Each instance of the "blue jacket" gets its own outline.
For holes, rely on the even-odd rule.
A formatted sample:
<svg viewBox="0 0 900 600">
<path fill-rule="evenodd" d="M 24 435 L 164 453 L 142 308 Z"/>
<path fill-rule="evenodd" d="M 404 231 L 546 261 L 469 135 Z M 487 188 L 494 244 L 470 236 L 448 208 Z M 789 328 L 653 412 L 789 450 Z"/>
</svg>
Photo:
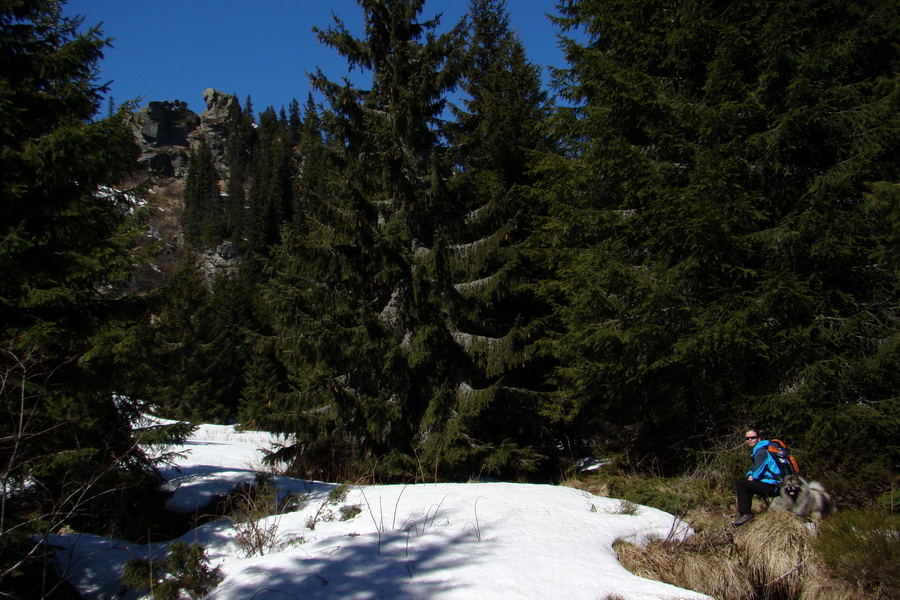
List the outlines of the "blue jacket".
<svg viewBox="0 0 900 600">
<path fill-rule="evenodd" d="M 781 484 L 780 471 L 778 465 L 766 449 L 769 444 L 769 440 L 759 440 L 751 452 L 751 460 L 752 464 L 750 469 L 747 473 L 747 478 L 752 477 L 753 480 L 778 486 Z"/>
</svg>

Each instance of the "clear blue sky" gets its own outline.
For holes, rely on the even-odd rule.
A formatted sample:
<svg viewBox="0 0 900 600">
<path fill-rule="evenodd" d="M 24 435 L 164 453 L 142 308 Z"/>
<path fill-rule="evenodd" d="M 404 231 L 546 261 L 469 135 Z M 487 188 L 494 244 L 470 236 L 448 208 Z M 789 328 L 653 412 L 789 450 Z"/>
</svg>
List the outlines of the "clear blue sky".
<svg viewBox="0 0 900 600">
<path fill-rule="evenodd" d="M 347 75 L 346 61 L 328 46 L 319 43 L 311 27 L 328 28 L 335 13 L 357 36 L 362 34 L 362 10 L 354 0 L 171 0 L 68 0 L 64 14 L 84 16 L 84 28 L 100 24 L 105 35 L 114 39 L 101 64 L 100 82 L 112 81 L 110 93 L 116 104 L 141 98 L 140 106 L 155 100 L 183 100 L 197 113 L 205 109 L 202 94 L 206 87 L 237 95 L 242 104 L 247 96 L 251 96 L 256 113 L 272 105 L 276 110 L 287 106 L 294 97 L 303 105 L 311 88 L 306 73 L 321 68 L 332 80 Z M 530 61 L 543 68 L 545 84 L 549 80 L 547 66 L 562 67 L 566 65 L 558 45 L 556 28 L 545 15 L 556 14 L 556 0 L 506 0 L 511 24 L 523 43 Z M 421 18 L 430 18 L 442 12 L 441 33 L 456 24 L 468 8 L 468 0 L 427 0 Z"/>
</svg>

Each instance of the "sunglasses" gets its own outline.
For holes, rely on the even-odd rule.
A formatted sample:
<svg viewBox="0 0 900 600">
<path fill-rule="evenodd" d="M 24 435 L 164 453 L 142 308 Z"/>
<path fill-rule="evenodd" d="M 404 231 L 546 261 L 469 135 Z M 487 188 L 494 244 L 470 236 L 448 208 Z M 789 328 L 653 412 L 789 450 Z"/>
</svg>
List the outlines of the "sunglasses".
<svg viewBox="0 0 900 600">
<path fill-rule="evenodd" d="M 749 440 L 758 439 L 758 436 L 748 436 L 744 439 Z"/>
</svg>

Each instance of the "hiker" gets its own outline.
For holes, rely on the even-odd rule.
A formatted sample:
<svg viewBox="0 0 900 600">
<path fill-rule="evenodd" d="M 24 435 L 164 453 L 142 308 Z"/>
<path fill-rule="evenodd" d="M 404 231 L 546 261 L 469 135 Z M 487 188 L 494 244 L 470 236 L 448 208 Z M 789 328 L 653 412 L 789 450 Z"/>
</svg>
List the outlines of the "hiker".
<svg viewBox="0 0 900 600">
<path fill-rule="evenodd" d="M 744 478 L 737 481 L 736 485 L 737 505 L 737 519 L 731 523 L 735 526 L 740 526 L 751 520 L 754 516 L 751 509 L 753 496 L 774 497 L 778 495 L 780 484 L 780 471 L 775 461 L 767 450 L 770 441 L 760 439 L 759 433 L 753 429 L 749 429 L 745 434 L 745 444 L 751 448 L 751 467 Z"/>
</svg>

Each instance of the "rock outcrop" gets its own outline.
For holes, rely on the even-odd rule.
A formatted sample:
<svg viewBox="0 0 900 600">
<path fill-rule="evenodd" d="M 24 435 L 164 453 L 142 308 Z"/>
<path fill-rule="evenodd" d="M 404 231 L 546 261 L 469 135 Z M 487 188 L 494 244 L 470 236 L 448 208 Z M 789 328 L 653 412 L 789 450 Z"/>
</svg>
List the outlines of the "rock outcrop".
<svg viewBox="0 0 900 600">
<path fill-rule="evenodd" d="M 188 136 L 200 127 L 200 117 L 188 108 L 186 103 L 177 101 L 152 102 L 132 115 L 132 128 L 137 143 L 141 149 L 141 155 L 138 166 L 143 170 L 167 177 L 182 176 L 186 169 L 189 147 Z"/>
<path fill-rule="evenodd" d="M 241 254 L 237 247 L 230 241 L 226 241 L 215 248 L 207 248 L 198 258 L 198 268 L 210 286 L 215 276 L 220 275 L 233 275 L 238 271 L 241 261 Z"/>
<path fill-rule="evenodd" d="M 151 263 L 142 267 L 129 288 L 131 293 L 143 293 L 163 285 L 175 270 L 181 259 L 184 248 L 182 225 L 184 183 L 191 149 L 205 139 L 212 153 L 221 181 L 226 181 L 228 174 L 224 158 L 231 117 L 240 106 L 235 96 L 212 89 L 208 89 L 202 94 L 207 108 L 198 115 L 189 109 L 186 103 L 178 100 L 152 102 L 131 115 L 131 124 L 135 140 L 141 151 L 138 163 L 137 176 L 156 175 L 151 191 L 156 210 L 151 213 L 147 238 L 138 240 L 139 246 L 153 244 L 159 249 Z M 194 258 L 198 269 L 209 284 L 217 274 L 234 274 L 240 267 L 241 251 L 229 240 L 216 247 L 199 250 Z"/>
<path fill-rule="evenodd" d="M 191 143 L 198 143 L 201 137 L 205 137 L 216 165 L 223 176 L 227 176 L 227 168 L 224 161 L 227 135 L 232 115 L 232 111 L 239 108 L 239 103 L 234 95 L 226 94 L 210 88 L 202 93 L 207 107 L 200 115 L 200 127 L 191 134 L 190 139 Z"/>
<path fill-rule="evenodd" d="M 225 144 L 231 111 L 237 104 L 237 97 L 208 88 L 203 95 L 207 108 L 199 115 L 189 109 L 187 104 L 179 100 L 171 101 L 153 101 L 132 115 L 131 122 L 136 141 L 142 151 L 138 166 L 141 171 L 167 177 L 181 178 L 186 175 L 189 150 L 204 136 L 211 149 L 218 169 L 226 176 L 224 161 Z"/>
</svg>

